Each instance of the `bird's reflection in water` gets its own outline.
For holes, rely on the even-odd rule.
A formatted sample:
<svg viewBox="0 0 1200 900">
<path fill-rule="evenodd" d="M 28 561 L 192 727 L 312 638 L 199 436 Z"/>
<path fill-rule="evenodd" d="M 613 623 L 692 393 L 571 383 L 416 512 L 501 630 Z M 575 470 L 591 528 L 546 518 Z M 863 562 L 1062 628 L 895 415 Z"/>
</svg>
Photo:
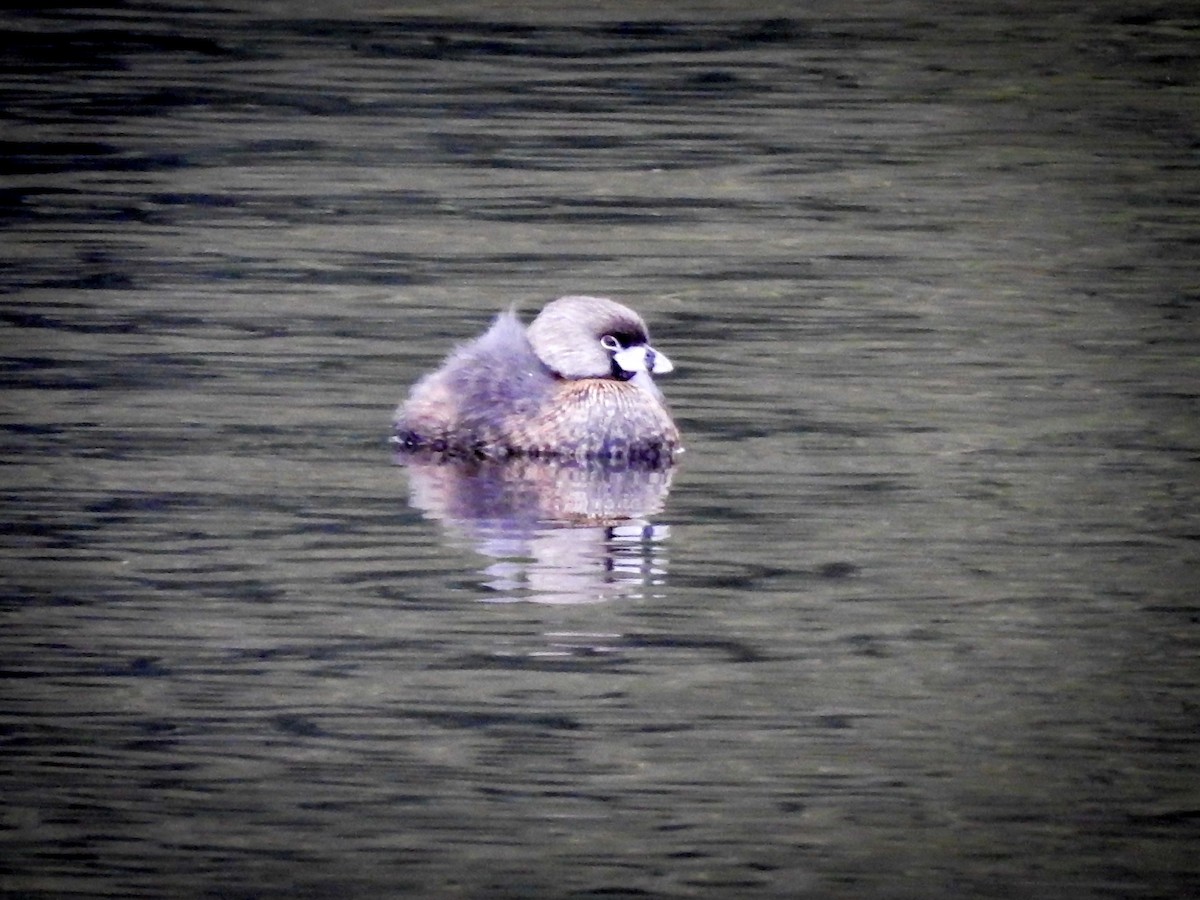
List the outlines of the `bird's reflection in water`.
<svg viewBox="0 0 1200 900">
<path fill-rule="evenodd" d="M 673 475 L 672 467 L 512 457 L 503 461 L 439 457 L 435 454 L 399 452 L 394 459 L 408 470 L 411 504 L 467 540 L 489 560 L 482 574 L 491 601 L 533 601 L 547 603 L 587 603 L 652 596 L 665 574 L 668 527 L 649 521 L 664 505 Z"/>
</svg>

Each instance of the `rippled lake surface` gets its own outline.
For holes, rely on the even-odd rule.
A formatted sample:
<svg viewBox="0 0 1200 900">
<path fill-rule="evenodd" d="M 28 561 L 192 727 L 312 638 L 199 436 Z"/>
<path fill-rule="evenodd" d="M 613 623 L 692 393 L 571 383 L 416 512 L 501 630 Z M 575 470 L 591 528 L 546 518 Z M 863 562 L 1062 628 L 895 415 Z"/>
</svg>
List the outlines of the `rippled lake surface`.
<svg viewBox="0 0 1200 900">
<path fill-rule="evenodd" d="M 1192 4 L 937 3 L 696 5 L 277 3 L 229 2 L 2 11 L 2 343 L 0 605 L 0 889 L 5 897 L 872 897 L 1179 898 L 1198 889 L 1200 827 L 1200 279 L 1200 21 Z M 639 309 L 678 370 L 662 382 L 689 449 L 662 479 L 602 488 L 603 516 L 497 509 L 521 493 L 493 471 L 489 504 L 469 503 L 445 471 L 394 465 L 387 437 L 392 409 L 420 374 L 511 304 L 527 315 L 566 292 L 611 295 Z M 587 473 L 541 473 L 536 497 L 596 497 Z"/>
</svg>

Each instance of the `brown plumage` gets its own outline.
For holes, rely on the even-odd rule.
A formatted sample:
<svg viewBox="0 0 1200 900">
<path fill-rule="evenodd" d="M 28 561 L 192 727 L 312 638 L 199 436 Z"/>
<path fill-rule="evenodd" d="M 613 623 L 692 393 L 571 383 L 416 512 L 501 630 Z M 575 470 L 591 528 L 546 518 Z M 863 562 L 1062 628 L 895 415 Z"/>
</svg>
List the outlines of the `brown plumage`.
<svg viewBox="0 0 1200 900">
<path fill-rule="evenodd" d="M 406 448 L 485 457 L 547 456 L 659 463 L 669 462 L 679 449 L 679 433 L 651 376 L 672 370 L 670 360 L 650 347 L 645 323 L 635 312 L 611 300 L 593 297 L 563 297 L 547 305 L 526 330 L 512 312 L 501 314 L 484 335 L 454 351 L 440 368 L 422 378 L 396 412 L 395 437 Z"/>
</svg>

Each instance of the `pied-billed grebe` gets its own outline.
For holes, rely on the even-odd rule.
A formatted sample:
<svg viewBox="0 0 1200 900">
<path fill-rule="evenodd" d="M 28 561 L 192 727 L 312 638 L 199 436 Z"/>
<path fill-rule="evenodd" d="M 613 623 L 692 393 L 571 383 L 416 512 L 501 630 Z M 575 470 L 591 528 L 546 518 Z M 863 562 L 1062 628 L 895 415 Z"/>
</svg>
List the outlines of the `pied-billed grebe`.
<svg viewBox="0 0 1200 900">
<path fill-rule="evenodd" d="M 568 296 L 549 303 L 526 330 L 512 311 L 499 315 L 487 333 L 453 351 L 441 367 L 420 380 L 397 411 L 394 424 L 396 440 L 406 448 L 484 457 L 545 456 L 659 463 L 669 462 L 679 448 L 679 433 L 651 376 L 672 371 L 670 359 L 650 346 L 645 322 L 631 309 L 604 297 Z"/>
</svg>

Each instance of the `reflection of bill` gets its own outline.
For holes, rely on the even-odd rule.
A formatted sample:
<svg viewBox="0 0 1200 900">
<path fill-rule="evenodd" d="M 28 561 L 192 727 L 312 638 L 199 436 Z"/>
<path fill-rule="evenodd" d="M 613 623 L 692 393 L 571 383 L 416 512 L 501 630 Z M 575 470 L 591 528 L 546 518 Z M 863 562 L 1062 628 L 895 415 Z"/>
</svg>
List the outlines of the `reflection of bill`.
<svg viewBox="0 0 1200 900">
<path fill-rule="evenodd" d="M 663 507 L 674 471 L 671 467 L 610 466 L 601 463 L 540 459 L 513 459 L 503 462 L 436 458 L 427 454 L 400 453 L 396 460 L 409 472 L 411 504 L 468 539 L 476 550 L 492 560 L 483 571 L 485 586 L 496 593 L 489 600 L 528 600 L 558 603 L 582 603 L 649 596 L 666 571 L 662 543 L 669 535 L 669 527 L 647 521 Z"/>
</svg>

